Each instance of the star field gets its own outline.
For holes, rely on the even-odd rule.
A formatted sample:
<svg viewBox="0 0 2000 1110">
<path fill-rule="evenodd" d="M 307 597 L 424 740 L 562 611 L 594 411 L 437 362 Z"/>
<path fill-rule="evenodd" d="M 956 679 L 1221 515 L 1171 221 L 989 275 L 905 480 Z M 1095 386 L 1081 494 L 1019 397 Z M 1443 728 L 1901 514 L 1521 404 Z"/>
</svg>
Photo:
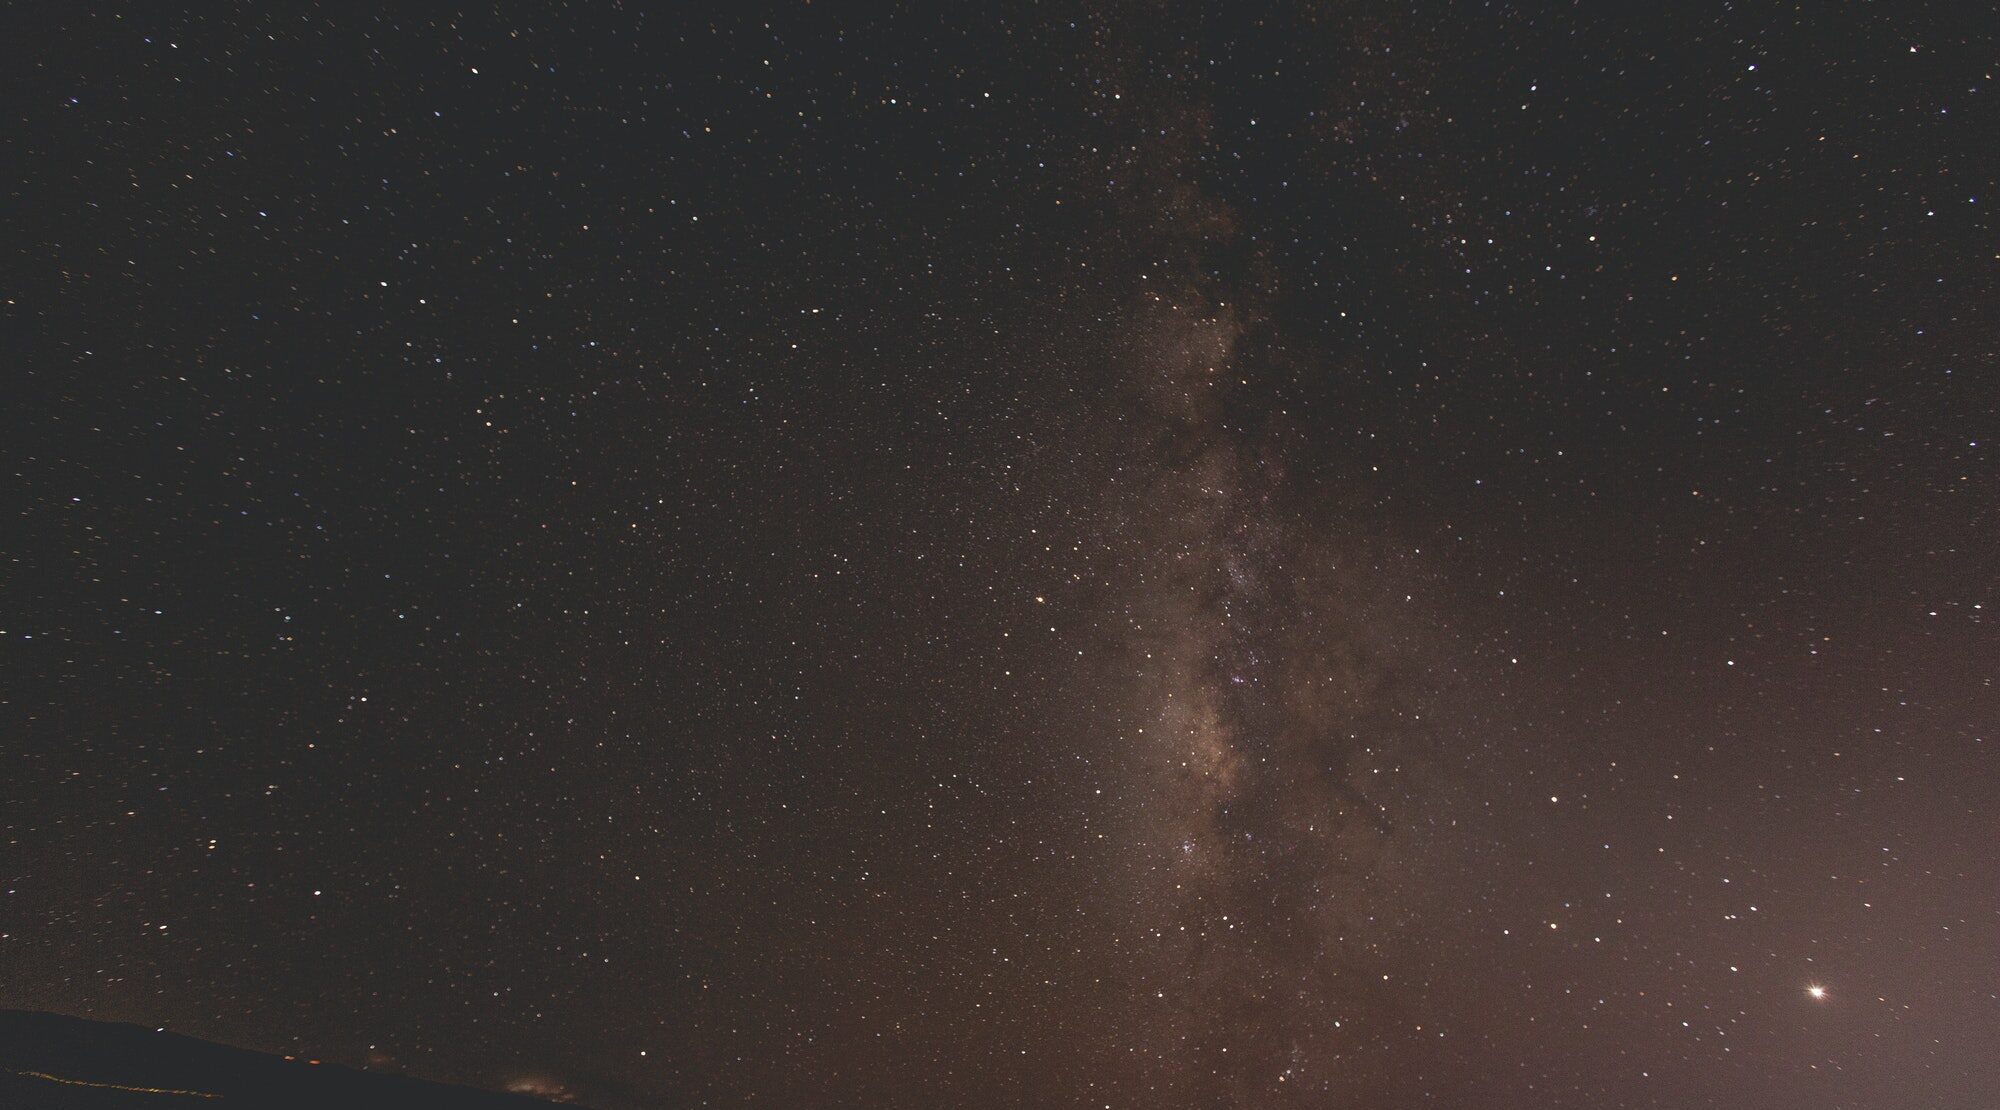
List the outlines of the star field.
<svg viewBox="0 0 2000 1110">
<path fill-rule="evenodd" d="M 2000 238 L 2000 35 L 1983 13 L 1952 5 L 850 5 L 506 6 L 442 17 L 405 6 L 28 5 L 10 13 L 6 319 L 14 360 L 4 433 L 12 525 L 0 550 L 0 1002 L 601 1107 L 1984 1107 L 2000 1104 L 2000 629 Z"/>
</svg>

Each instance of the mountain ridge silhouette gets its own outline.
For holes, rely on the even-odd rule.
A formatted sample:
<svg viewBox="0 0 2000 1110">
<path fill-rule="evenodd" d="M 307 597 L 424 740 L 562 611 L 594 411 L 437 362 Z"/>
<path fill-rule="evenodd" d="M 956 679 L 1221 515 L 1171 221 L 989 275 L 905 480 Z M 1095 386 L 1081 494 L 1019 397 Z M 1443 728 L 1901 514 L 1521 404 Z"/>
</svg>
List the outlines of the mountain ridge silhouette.
<svg viewBox="0 0 2000 1110">
<path fill-rule="evenodd" d="M 53 1110 L 152 1110 L 265 1107 L 328 1110 L 546 1110 L 558 1104 L 527 1095 L 493 1092 L 253 1051 L 131 1024 L 105 1022 L 40 1011 L 0 1010 L 0 1106 Z"/>
</svg>

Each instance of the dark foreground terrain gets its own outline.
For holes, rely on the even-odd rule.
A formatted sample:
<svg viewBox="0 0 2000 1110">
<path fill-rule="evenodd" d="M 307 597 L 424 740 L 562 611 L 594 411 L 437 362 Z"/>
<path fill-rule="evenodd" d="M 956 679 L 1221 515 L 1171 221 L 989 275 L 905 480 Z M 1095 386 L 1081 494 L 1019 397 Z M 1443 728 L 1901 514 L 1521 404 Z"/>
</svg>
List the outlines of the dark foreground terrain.
<svg viewBox="0 0 2000 1110">
<path fill-rule="evenodd" d="M 12 1110 L 163 1110 L 176 1107 L 364 1108 L 368 1110 L 544 1110 L 552 1104 L 523 1096 L 491 1093 L 267 1055 L 131 1025 L 97 1022 L 45 1013 L 0 1011 L 0 1106 Z"/>
</svg>

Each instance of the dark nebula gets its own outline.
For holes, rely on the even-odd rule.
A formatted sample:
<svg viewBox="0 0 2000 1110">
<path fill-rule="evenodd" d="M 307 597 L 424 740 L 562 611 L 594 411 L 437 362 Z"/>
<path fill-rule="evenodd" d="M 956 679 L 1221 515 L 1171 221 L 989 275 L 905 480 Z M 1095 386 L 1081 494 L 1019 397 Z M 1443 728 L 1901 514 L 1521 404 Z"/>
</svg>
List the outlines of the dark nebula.
<svg viewBox="0 0 2000 1110">
<path fill-rule="evenodd" d="M 629 1107 L 1989 1107 L 2000 1104 L 2000 634 L 2000 237 L 2000 24 L 1973 5 L 850 5 L 519 5 L 443 16 L 406 6 L 17 5 L 8 15 L 7 329 L 12 345 L 0 772 L 0 1002 L 431 1079 Z"/>
</svg>

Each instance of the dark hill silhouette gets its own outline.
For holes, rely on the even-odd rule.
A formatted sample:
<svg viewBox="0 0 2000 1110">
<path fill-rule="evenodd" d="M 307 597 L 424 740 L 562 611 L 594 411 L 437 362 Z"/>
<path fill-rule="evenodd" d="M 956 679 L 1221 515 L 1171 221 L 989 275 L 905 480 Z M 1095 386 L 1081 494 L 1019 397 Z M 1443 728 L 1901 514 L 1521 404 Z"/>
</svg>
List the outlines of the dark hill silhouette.
<svg viewBox="0 0 2000 1110">
<path fill-rule="evenodd" d="M 255 1107 L 337 1110 L 550 1110 L 553 1104 L 534 1098 L 482 1091 L 268 1055 L 132 1025 L 98 1022 L 47 1013 L 0 1010 L 0 1106 L 25 1110 L 232 1110 Z"/>
</svg>

